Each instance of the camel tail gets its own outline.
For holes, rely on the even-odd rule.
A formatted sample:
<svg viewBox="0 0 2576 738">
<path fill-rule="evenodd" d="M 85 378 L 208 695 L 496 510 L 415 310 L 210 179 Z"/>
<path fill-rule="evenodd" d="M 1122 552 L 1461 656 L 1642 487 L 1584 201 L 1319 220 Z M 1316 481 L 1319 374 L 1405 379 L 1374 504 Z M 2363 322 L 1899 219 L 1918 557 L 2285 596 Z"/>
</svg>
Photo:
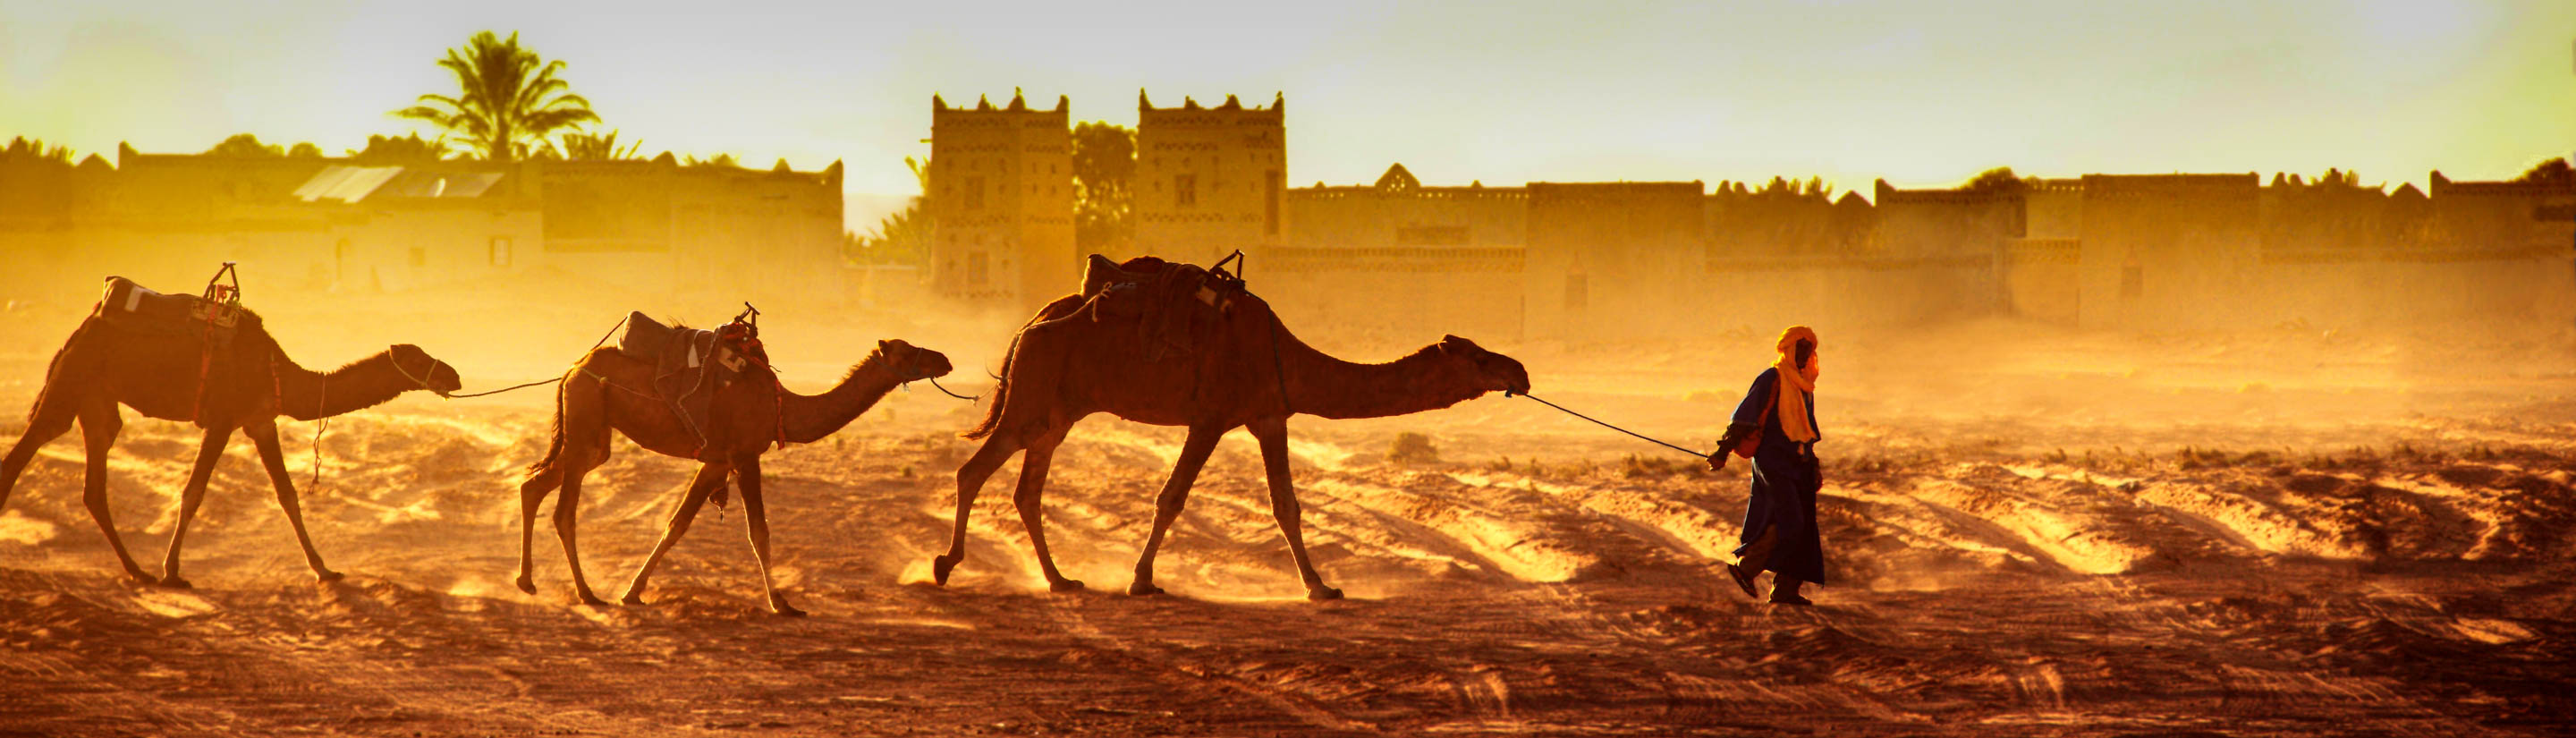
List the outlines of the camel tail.
<svg viewBox="0 0 2576 738">
<path fill-rule="evenodd" d="M 552 424 L 551 437 L 547 454 L 540 460 L 531 464 L 527 469 L 528 477 L 532 479 L 548 472 L 560 458 L 566 445 L 566 436 L 563 388 L 558 384 L 557 395 L 557 403 Z"/>
<path fill-rule="evenodd" d="M 1006 352 L 986 414 L 977 426 L 960 433 L 961 438 L 972 440 L 984 439 L 993 433 L 1000 425 L 1008 395 L 1012 365 L 1020 345 L 1020 339 L 1026 329 L 1025 325 L 1020 333 L 1015 333 L 1011 345 Z"/>
<path fill-rule="evenodd" d="M 997 381 L 986 415 L 976 427 L 960 433 L 961 438 L 976 440 L 990 436 L 1000 425 L 1007 398 L 1013 366 L 1023 339 L 1030 328 L 1042 322 L 1067 316 L 1086 303 L 1082 295 L 1076 294 L 1060 298 L 1043 307 L 1025 323 L 1021 329 L 1014 333 L 1012 342 L 1006 352 L 1002 366 L 996 377 Z"/>
</svg>

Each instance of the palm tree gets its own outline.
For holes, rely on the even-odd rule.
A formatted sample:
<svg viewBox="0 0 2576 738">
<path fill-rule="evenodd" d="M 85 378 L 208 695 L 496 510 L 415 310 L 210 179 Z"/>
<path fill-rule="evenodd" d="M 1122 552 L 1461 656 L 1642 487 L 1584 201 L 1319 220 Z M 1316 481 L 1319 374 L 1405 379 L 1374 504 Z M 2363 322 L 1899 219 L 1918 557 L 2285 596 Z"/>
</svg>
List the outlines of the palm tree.
<svg viewBox="0 0 2576 738">
<path fill-rule="evenodd" d="M 452 49 L 437 63 L 455 75 L 462 91 L 458 97 L 424 93 L 418 100 L 423 104 L 393 112 L 395 116 L 437 125 L 488 161 L 503 162 L 523 157 L 532 141 L 542 143 L 551 132 L 600 121 L 584 97 L 567 92 L 568 84 L 555 76 L 565 65 L 564 60 L 544 61 L 534 51 L 520 47 L 516 31 L 504 41 L 489 30 L 475 34 L 463 48 Z"/>
<path fill-rule="evenodd" d="M 632 140 L 622 147 L 618 143 L 619 131 L 611 131 L 605 134 L 581 133 L 569 133 L 562 136 L 560 153 L 565 159 L 579 161 L 608 160 L 629 160 L 639 158 L 640 140 Z"/>
</svg>

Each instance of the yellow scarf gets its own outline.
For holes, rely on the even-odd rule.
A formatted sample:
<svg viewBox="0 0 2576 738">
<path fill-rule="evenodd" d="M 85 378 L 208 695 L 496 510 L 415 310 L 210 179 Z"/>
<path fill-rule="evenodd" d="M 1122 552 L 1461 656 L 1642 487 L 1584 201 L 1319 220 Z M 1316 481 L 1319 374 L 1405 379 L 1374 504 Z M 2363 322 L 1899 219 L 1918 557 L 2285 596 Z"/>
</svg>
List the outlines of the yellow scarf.
<svg viewBox="0 0 2576 738">
<path fill-rule="evenodd" d="M 1820 344 L 1813 330 L 1804 326 L 1792 326 L 1782 333 L 1777 346 L 1780 356 L 1774 365 L 1778 378 L 1775 390 L 1780 427 L 1785 437 L 1794 442 L 1811 442 L 1819 437 L 1810 420 L 1805 399 L 1806 394 L 1814 391 L 1816 379 L 1820 373 L 1821 355 Z M 1817 346 L 1805 368 L 1795 367 L 1796 345 L 1801 339 Z"/>
</svg>

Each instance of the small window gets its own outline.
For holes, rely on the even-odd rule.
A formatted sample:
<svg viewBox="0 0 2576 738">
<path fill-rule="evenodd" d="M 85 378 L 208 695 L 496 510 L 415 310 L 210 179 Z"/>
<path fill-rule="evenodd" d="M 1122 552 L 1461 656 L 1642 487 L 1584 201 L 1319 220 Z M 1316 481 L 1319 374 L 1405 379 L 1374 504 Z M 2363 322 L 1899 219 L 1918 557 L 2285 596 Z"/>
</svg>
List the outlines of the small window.
<svg viewBox="0 0 2576 738">
<path fill-rule="evenodd" d="M 971 210 L 982 209 L 984 205 L 984 179 L 980 177 L 970 177 L 967 182 L 965 196 L 965 208 Z"/>
<path fill-rule="evenodd" d="M 490 264 L 497 267 L 507 267 L 511 265 L 512 257 L 512 240 L 505 236 L 495 236 L 490 239 L 488 249 Z"/>
<path fill-rule="evenodd" d="M 1565 292 L 1565 306 L 1567 310 L 1582 310 L 1588 306 L 1588 279 L 1586 275 L 1576 274 L 1567 276 Z"/>
<path fill-rule="evenodd" d="M 409 248 L 408 253 L 410 266 L 416 268 L 425 267 L 427 262 L 426 255 L 426 251 L 424 247 L 415 246 Z"/>
<path fill-rule="evenodd" d="M 1196 203 L 1196 182 L 1195 175 L 1184 174 L 1174 176 L 1175 204 L 1179 207 L 1194 207 Z"/>
<path fill-rule="evenodd" d="M 969 287 L 982 287 L 987 284 L 989 276 L 989 256 L 984 252 L 974 252 L 967 255 L 966 282 Z"/>
<path fill-rule="evenodd" d="M 2143 296 L 2143 271 L 2141 266 L 2128 266 L 2123 268 L 2121 279 L 2120 293 L 2123 298 L 2138 298 Z"/>
</svg>

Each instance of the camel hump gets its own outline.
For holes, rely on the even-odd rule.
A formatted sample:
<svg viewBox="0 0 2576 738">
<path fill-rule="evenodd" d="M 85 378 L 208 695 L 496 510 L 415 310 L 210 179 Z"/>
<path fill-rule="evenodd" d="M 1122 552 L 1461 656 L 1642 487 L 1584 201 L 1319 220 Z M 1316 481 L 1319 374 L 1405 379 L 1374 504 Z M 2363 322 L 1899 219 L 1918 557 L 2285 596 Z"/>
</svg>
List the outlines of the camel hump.
<svg viewBox="0 0 2576 738">
<path fill-rule="evenodd" d="M 217 346 L 229 345 L 245 311 L 225 308 L 193 295 L 178 295 L 159 293 L 120 275 L 105 278 L 103 294 L 94 314 L 103 321 L 119 328 L 140 333 L 171 335 L 208 341 Z"/>
</svg>

